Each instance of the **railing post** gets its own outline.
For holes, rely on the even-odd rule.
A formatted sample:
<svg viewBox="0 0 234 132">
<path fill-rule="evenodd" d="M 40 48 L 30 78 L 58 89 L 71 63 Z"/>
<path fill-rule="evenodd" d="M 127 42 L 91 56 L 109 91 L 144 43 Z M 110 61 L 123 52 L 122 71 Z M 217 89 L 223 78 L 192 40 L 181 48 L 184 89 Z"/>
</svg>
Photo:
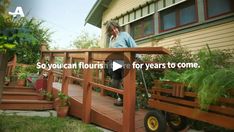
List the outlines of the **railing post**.
<svg viewBox="0 0 234 132">
<path fill-rule="evenodd" d="M 132 65 L 131 67 L 128 74 L 124 77 L 123 83 L 124 87 L 123 110 L 123 123 L 122 128 L 123 132 L 130 132 L 135 131 L 135 111 L 136 93 L 136 73 L 135 69 L 132 68 Z M 125 52 L 124 54 L 126 58 L 124 59 L 126 63 L 126 60 L 127 58 L 131 65 L 133 63 L 135 54 L 134 54 L 130 52 Z M 127 71 L 124 71 L 124 75 L 126 72 Z"/>
<path fill-rule="evenodd" d="M 101 71 L 101 75 L 102 77 L 101 78 L 102 82 L 101 82 L 104 86 L 105 84 L 105 80 L 106 80 L 104 67 Z M 100 95 L 103 96 L 105 96 L 105 90 L 103 89 L 101 89 Z M 102 61 L 102 64 L 105 65 L 105 63 L 106 62 Z"/>
<path fill-rule="evenodd" d="M 50 70 L 48 74 L 48 78 L 47 87 L 47 92 L 52 92 L 52 88 L 54 79 L 53 73 L 53 69 L 50 69 Z M 49 64 L 53 64 L 55 60 L 55 56 L 54 58 L 53 53 L 50 54 L 50 59 Z"/>
<path fill-rule="evenodd" d="M 15 53 L 14 56 L 11 62 L 9 63 L 12 64 L 8 67 L 7 65 L 8 68 L 7 69 L 6 76 L 11 76 L 14 71 L 17 64 L 17 57 Z"/>
<path fill-rule="evenodd" d="M 42 64 L 45 63 L 45 56 L 43 52 L 41 52 L 41 57 L 39 62 Z M 42 70 L 40 70 L 39 73 L 40 74 L 44 71 Z"/>
<path fill-rule="evenodd" d="M 70 78 L 67 77 L 71 75 L 71 69 L 63 69 L 63 73 L 62 86 L 62 90 L 61 90 L 64 94 L 68 95 L 68 86 L 70 82 Z M 64 64 L 71 64 L 72 60 L 70 59 L 73 59 L 69 57 L 67 52 L 66 51 L 64 58 Z"/>
<path fill-rule="evenodd" d="M 91 69 L 84 69 L 83 75 L 85 82 L 84 80 L 83 89 L 83 100 L 82 115 L 83 117 L 82 118 L 85 123 L 90 123 L 91 106 L 91 102 L 92 86 L 91 87 L 90 83 L 92 80 L 92 73 Z M 89 64 L 91 61 L 90 56 L 91 58 L 91 53 L 89 52 L 85 52 L 85 59 L 84 63 L 87 64 Z"/>
</svg>

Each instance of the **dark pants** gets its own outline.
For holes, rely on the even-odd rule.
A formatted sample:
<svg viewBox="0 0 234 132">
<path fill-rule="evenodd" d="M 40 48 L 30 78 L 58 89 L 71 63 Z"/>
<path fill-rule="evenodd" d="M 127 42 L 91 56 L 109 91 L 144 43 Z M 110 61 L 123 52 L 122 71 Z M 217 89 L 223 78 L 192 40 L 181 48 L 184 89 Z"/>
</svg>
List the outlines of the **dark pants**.
<svg viewBox="0 0 234 132">
<path fill-rule="evenodd" d="M 112 87 L 119 89 L 122 89 L 121 84 L 122 83 L 123 75 L 124 70 L 123 69 L 119 69 L 115 71 L 113 71 L 112 76 Z M 118 93 L 118 98 L 119 96 L 122 100 L 123 99 L 123 95 L 119 94 Z"/>
</svg>

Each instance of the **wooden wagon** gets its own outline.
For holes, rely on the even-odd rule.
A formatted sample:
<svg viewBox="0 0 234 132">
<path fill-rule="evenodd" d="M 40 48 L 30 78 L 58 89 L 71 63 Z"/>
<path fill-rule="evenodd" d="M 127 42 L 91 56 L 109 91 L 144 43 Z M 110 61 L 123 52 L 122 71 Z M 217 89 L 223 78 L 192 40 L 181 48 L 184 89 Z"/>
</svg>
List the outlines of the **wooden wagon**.
<svg viewBox="0 0 234 132">
<path fill-rule="evenodd" d="M 152 97 L 148 100 L 149 106 L 153 109 L 147 113 L 145 117 L 145 121 L 144 124 L 147 131 L 153 131 L 162 132 L 166 131 L 167 124 L 173 129 L 178 130 L 176 131 L 186 128 L 187 117 L 188 118 L 205 122 L 226 128 L 234 130 L 234 98 L 219 98 L 217 101 L 219 105 L 210 105 L 206 111 L 200 109 L 199 100 L 198 102 L 197 93 L 189 91 L 183 83 L 179 83 L 168 81 L 164 81 L 162 82 L 157 80 L 154 82 L 154 86 L 152 90 Z M 169 88 L 161 88 L 166 85 Z"/>
</svg>

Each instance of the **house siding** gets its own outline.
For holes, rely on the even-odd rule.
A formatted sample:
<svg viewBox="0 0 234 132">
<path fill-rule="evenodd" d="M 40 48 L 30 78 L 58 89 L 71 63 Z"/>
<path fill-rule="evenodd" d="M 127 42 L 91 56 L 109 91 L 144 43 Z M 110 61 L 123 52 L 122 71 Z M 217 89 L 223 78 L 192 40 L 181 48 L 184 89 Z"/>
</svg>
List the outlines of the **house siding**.
<svg viewBox="0 0 234 132">
<path fill-rule="evenodd" d="M 177 35 L 170 37 L 162 38 L 158 40 L 154 40 L 149 42 L 143 43 L 139 45 L 140 47 L 149 46 L 162 46 L 166 48 L 169 48 L 173 46 L 180 45 L 191 50 L 196 52 L 198 50 L 206 47 L 207 43 L 211 49 L 223 49 L 234 48 L 234 22 L 230 22 L 228 23 L 222 24 L 215 26 L 210 27 L 190 32 Z"/>
<path fill-rule="evenodd" d="M 157 39 L 158 30 L 155 30 L 155 37 L 149 37 L 149 38 L 146 42 L 138 41 L 137 42 L 139 46 L 139 47 L 152 46 L 162 46 L 166 48 L 168 48 L 177 45 L 181 45 L 193 51 L 196 51 L 202 48 L 206 47 L 207 43 L 211 49 L 217 49 L 234 48 L 234 21 L 230 21 L 232 22 L 229 22 L 218 24 L 214 26 L 211 26 L 193 31 L 185 33 L 183 33 L 168 37 L 160 37 L 160 39 Z M 103 15 L 102 22 L 103 23 L 118 16 L 120 16 L 128 11 L 130 11 L 134 8 L 135 9 L 141 5 L 145 4 L 148 1 L 152 1 L 150 0 L 113 0 L 110 4 L 107 10 L 105 11 Z M 156 10 L 159 10 L 173 4 L 173 0 L 160 0 L 155 3 Z M 199 16 L 199 23 L 204 23 L 204 19 L 203 13 L 204 15 L 203 6 L 203 0 L 197 0 L 198 2 L 198 6 L 203 10 L 198 10 L 200 15 Z M 102 30 L 100 45 L 101 47 L 105 47 L 107 45 L 106 42 L 107 39 L 105 33 L 105 26 L 102 26 L 101 32 Z M 134 13 L 129 13 L 129 19 L 125 17 L 120 18 L 119 21 L 123 19 L 133 20 L 134 18 Z M 155 13 L 155 29 L 158 29 L 158 13 Z M 142 15 L 146 15 L 145 12 L 146 8 L 142 7 Z M 135 15 L 136 19 L 139 15 L 141 14 L 136 11 L 140 11 L 136 9 Z M 183 0 L 175 0 L 176 3 L 181 1 Z M 129 24 L 127 24 L 126 28 L 129 28 Z M 130 29 L 126 29 L 127 32 Z"/>
</svg>

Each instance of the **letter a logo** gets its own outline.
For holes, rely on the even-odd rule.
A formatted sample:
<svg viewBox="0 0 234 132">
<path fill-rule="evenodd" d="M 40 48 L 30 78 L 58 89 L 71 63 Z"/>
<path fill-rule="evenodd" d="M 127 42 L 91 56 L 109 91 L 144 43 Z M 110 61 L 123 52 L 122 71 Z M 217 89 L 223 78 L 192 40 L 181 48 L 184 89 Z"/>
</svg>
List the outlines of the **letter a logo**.
<svg viewBox="0 0 234 132">
<path fill-rule="evenodd" d="M 20 15 L 20 17 L 24 17 L 25 16 L 23 11 L 22 7 L 16 7 L 15 12 L 10 12 L 8 13 L 14 17 L 17 17 L 15 16 Z"/>
</svg>

